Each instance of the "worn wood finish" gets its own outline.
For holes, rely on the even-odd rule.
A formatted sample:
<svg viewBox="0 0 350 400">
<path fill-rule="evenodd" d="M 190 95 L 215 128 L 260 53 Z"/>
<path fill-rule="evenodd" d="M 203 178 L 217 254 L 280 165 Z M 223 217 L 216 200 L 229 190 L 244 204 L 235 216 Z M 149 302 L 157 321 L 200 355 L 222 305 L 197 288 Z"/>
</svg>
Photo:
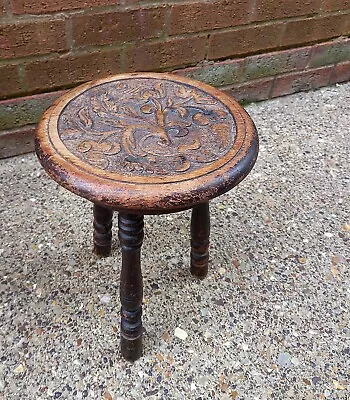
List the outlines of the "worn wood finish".
<svg viewBox="0 0 350 400">
<path fill-rule="evenodd" d="M 36 150 L 42 164 L 52 178 L 69 190 L 96 203 L 126 213 L 154 214 L 179 211 L 211 199 L 231 189 L 247 175 L 253 166 L 257 155 L 258 143 L 255 127 L 248 115 L 236 101 L 223 93 L 207 85 L 185 78 L 168 74 L 143 73 L 120 75 L 88 83 L 68 92 L 45 113 L 39 125 L 36 140 Z"/>
<path fill-rule="evenodd" d="M 137 73 L 114 76 L 85 84 L 69 92 L 56 101 L 44 115 L 38 127 L 35 145 L 39 160 L 50 176 L 62 186 L 94 203 L 94 234 L 95 252 L 106 256 L 110 251 L 112 210 L 118 211 L 119 236 L 122 253 L 122 267 L 120 280 L 121 316 L 121 352 L 124 358 L 133 361 L 140 357 L 142 352 L 142 296 L 143 290 L 140 257 L 143 235 L 143 214 L 169 213 L 192 208 L 191 233 L 191 273 L 200 278 L 204 278 L 208 271 L 210 219 L 209 212 L 209 200 L 233 188 L 251 171 L 258 153 L 258 140 L 255 127 L 249 116 L 237 102 L 223 93 L 207 85 L 185 78 L 168 74 Z"/>
<path fill-rule="evenodd" d="M 96 255 L 103 256 L 107 256 L 111 253 L 112 231 L 112 225 L 113 211 L 107 208 L 94 204 L 93 207 L 93 213 L 94 219 L 93 224 L 94 232 L 93 230 L 94 251 Z"/>
<path fill-rule="evenodd" d="M 124 358 L 130 361 L 134 361 L 140 357 L 142 353 L 142 322 L 141 318 L 142 312 L 143 285 L 142 280 L 140 257 L 141 248 L 144 234 L 143 227 L 143 216 L 130 214 L 118 214 L 119 238 L 122 251 L 122 267 L 120 279 L 121 318 L 121 352 Z"/>
<path fill-rule="evenodd" d="M 192 208 L 191 223 L 191 273 L 201 279 L 204 279 L 208 271 L 209 249 L 210 221 L 209 201 L 196 206 Z"/>
</svg>

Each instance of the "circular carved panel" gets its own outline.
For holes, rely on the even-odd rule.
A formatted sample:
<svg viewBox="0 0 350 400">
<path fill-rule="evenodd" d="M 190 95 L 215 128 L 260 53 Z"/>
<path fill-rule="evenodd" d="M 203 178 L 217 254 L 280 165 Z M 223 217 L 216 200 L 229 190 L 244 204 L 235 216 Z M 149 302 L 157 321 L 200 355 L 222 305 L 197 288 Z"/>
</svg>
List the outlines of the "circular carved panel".
<svg viewBox="0 0 350 400">
<path fill-rule="evenodd" d="M 216 169 L 228 153 L 232 150 L 236 137 L 236 127 L 235 120 L 228 107 L 217 98 L 207 92 L 186 83 L 149 77 L 131 77 L 102 83 L 91 87 L 71 98 L 60 113 L 57 120 L 57 138 L 62 146 L 72 155 L 71 160 L 79 159 L 81 166 L 109 178 L 130 181 L 141 181 L 154 182 L 181 181 L 194 174 L 197 176 Z"/>
</svg>

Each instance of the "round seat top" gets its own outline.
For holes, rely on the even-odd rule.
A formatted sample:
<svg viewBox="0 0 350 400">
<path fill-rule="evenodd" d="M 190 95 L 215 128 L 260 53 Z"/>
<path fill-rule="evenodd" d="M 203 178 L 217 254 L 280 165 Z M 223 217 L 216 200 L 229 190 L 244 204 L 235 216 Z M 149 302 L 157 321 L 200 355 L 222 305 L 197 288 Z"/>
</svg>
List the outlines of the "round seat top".
<svg viewBox="0 0 350 400">
<path fill-rule="evenodd" d="M 247 175 L 255 163 L 258 150 L 258 140 L 254 125 L 247 113 L 235 100 L 212 87 L 193 80 L 169 74 L 143 73 L 134 73 L 114 76 L 84 84 L 68 92 L 51 106 L 44 115 L 38 127 L 36 139 L 36 151 L 43 166 L 52 178 L 69 190 L 98 204 L 126 212 L 156 213 L 177 211 L 211 199 L 231 189 Z"/>
</svg>

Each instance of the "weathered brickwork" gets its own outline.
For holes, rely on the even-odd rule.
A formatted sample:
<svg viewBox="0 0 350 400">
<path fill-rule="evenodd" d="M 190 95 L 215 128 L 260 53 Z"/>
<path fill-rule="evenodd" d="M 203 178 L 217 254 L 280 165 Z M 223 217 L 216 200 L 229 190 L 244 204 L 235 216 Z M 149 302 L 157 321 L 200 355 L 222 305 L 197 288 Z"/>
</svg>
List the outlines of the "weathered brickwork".
<svg viewBox="0 0 350 400">
<path fill-rule="evenodd" d="M 88 0 L 84 1 L 80 0 L 62 0 L 58 1 L 46 0 L 12 0 L 11 2 L 12 12 L 15 14 L 42 14 L 73 10 L 78 9 L 84 9 L 93 7 L 114 5 L 121 4 L 121 1 L 115 0 Z"/>
<path fill-rule="evenodd" d="M 166 6 L 153 8 L 116 11 L 111 12 L 87 15 L 77 15 L 72 18 L 73 26 L 73 40 L 76 47 L 96 45 L 117 44 L 121 44 L 139 40 L 140 38 L 145 39 L 156 38 L 162 36 L 165 28 L 166 10 Z"/>
<path fill-rule="evenodd" d="M 170 13 L 170 25 L 169 34 L 172 35 L 214 30 L 220 28 L 224 28 L 248 24 L 251 20 L 250 7 L 250 1 L 248 0 L 233 1 L 227 0 L 215 1 L 208 2 L 198 1 L 193 3 L 175 4 L 171 6 Z"/>
<path fill-rule="evenodd" d="M 117 73 L 119 72 L 121 63 L 120 58 L 120 51 L 112 49 L 110 50 L 96 51 L 85 53 L 70 55 L 65 55 L 58 58 L 36 60 L 25 64 L 23 73 L 28 91 L 32 93 L 50 91 L 67 87 L 89 80 Z"/>
<path fill-rule="evenodd" d="M 65 26 L 65 21 L 61 19 L 54 19 L 56 20 L 11 23 L 0 26 L 0 59 L 15 59 L 28 56 L 48 54 L 52 53 L 68 51 L 68 44 L 66 39 Z"/>
<path fill-rule="evenodd" d="M 0 0 L 0 114 L 2 121 L 0 128 L 0 152 L 2 138 L 10 136 L 12 130 L 16 136 L 16 144 L 21 137 L 26 137 L 25 151 L 31 147 L 27 140 L 43 110 L 53 101 L 58 91 L 68 89 L 86 81 L 111 74 L 134 71 L 170 71 L 200 80 L 221 88 L 242 101 L 255 101 L 350 80 L 350 0 L 160 0 L 64 0 L 55 2 L 50 0 Z"/>
</svg>

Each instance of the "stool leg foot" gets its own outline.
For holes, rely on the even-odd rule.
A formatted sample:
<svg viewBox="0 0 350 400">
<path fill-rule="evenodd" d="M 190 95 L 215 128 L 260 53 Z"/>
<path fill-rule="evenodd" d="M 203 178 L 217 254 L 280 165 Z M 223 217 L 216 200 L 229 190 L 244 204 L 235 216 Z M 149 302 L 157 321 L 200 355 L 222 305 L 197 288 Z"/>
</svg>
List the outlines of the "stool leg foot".
<svg viewBox="0 0 350 400">
<path fill-rule="evenodd" d="M 112 230 L 112 225 L 113 211 L 107 208 L 94 204 L 93 207 L 93 211 L 94 219 L 93 223 L 94 231 L 93 233 L 94 249 L 95 254 L 101 256 L 107 256 L 111 253 Z"/>
<path fill-rule="evenodd" d="M 123 214 L 119 213 L 118 217 L 119 233 L 119 238 L 122 251 L 122 267 L 120 279 L 121 321 L 121 352 L 123 357 L 130 361 L 134 361 L 141 357 L 142 351 L 142 322 L 141 318 L 142 312 L 143 285 L 142 278 L 140 258 L 142 244 L 144 235 L 143 226 L 143 215 Z"/>
<path fill-rule="evenodd" d="M 191 273 L 195 276 L 201 279 L 205 278 L 208 272 L 209 246 L 210 223 L 209 202 L 207 202 L 195 206 L 192 210 L 191 223 Z"/>
</svg>

